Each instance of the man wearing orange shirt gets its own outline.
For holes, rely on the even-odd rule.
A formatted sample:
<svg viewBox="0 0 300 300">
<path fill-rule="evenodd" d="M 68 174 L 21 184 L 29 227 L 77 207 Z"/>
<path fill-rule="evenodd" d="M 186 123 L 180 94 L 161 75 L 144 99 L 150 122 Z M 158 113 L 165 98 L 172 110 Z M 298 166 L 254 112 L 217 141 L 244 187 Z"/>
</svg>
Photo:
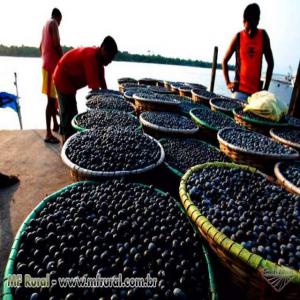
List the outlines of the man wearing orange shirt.
<svg viewBox="0 0 300 300">
<path fill-rule="evenodd" d="M 100 47 L 84 47 L 71 50 L 65 54 L 60 60 L 57 65 L 54 72 L 54 82 L 58 95 L 60 108 L 61 122 L 60 124 L 63 144 L 67 138 L 75 132 L 71 124 L 72 119 L 78 112 L 77 110 L 76 95 L 77 90 L 86 86 L 93 90 L 98 90 L 99 88 L 106 89 L 107 87 L 105 79 L 104 68 L 106 66 L 113 60 L 118 51 L 116 41 L 108 35 L 103 41 Z"/>
<path fill-rule="evenodd" d="M 43 64 L 43 80 L 42 93 L 47 95 L 48 99 L 46 110 L 46 126 L 47 130 L 46 135 L 45 142 L 50 143 L 59 143 L 58 139 L 54 137 L 51 131 L 51 118 L 53 121 L 53 130 L 57 132 L 59 126 L 57 122 L 56 116 L 57 112 L 57 97 L 55 89 L 52 78 L 54 70 L 57 64 L 63 53 L 61 48 L 58 27 L 60 24 L 62 17 L 61 12 L 57 8 L 53 8 L 51 16 L 51 19 L 47 21 L 43 29 L 41 42 L 40 47 L 40 51 L 42 56 Z"/>
<path fill-rule="evenodd" d="M 268 35 L 265 30 L 257 28 L 260 17 L 260 9 L 256 2 L 247 6 L 243 16 L 244 30 L 236 34 L 227 51 L 223 60 L 223 64 L 222 64 L 224 76 L 228 89 L 234 93 L 234 98 L 245 100 L 252 94 L 261 90 L 268 90 L 272 75 L 274 65 L 273 56 Z M 235 78 L 234 82 L 230 81 L 228 70 L 228 62 L 235 51 L 236 57 Z M 262 58 L 264 54 L 267 64 L 267 69 L 265 83 L 262 88 L 260 78 L 261 76 Z"/>
</svg>

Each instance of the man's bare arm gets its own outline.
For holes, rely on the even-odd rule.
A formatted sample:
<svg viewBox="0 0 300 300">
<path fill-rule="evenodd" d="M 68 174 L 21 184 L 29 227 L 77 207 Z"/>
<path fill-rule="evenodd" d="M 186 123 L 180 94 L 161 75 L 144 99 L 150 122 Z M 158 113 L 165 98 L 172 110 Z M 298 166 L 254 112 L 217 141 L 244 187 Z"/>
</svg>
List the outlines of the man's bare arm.
<svg viewBox="0 0 300 300">
<path fill-rule="evenodd" d="M 268 90 L 272 76 L 274 65 L 274 61 L 272 52 L 270 44 L 270 40 L 266 32 L 265 32 L 264 51 L 264 53 L 263 51 L 267 63 L 267 67 L 265 83 L 263 89 L 264 90 Z"/>
<path fill-rule="evenodd" d="M 234 88 L 234 83 L 230 81 L 228 67 L 228 62 L 232 56 L 236 49 L 237 36 L 235 36 L 228 48 L 223 60 L 222 65 L 223 73 L 226 84 L 226 87 L 227 85 L 228 89 L 233 90 Z"/>
</svg>

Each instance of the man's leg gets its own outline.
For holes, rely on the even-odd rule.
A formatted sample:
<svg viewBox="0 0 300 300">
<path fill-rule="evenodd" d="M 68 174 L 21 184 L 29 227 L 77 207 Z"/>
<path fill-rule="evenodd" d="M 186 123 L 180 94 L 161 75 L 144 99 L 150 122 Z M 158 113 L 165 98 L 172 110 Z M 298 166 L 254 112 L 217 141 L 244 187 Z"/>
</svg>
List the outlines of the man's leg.
<svg viewBox="0 0 300 300">
<path fill-rule="evenodd" d="M 58 93 L 59 104 L 60 110 L 60 117 L 61 121 L 60 126 L 60 132 L 62 136 L 62 144 L 64 143 L 66 139 L 76 132 L 76 130 L 72 127 L 71 122 L 74 116 L 78 113 L 76 99 L 75 94 L 69 94 L 69 95 L 61 93 L 62 92 L 57 91 Z"/>
<path fill-rule="evenodd" d="M 58 112 L 57 101 L 59 101 L 55 98 L 51 98 L 54 100 L 51 103 L 51 117 L 53 121 L 53 131 L 57 132 L 59 128 L 59 125 L 57 119 Z"/>
<path fill-rule="evenodd" d="M 51 118 L 53 118 L 53 116 L 55 109 L 55 103 L 56 99 L 48 96 L 47 100 L 48 100 L 46 108 L 46 135 L 45 142 L 52 143 L 59 143 L 59 141 L 58 139 L 54 137 L 51 131 Z M 58 127 L 57 120 L 56 122 L 56 123 Z M 55 126 L 55 123 L 54 124 Z"/>
<path fill-rule="evenodd" d="M 55 95 L 56 95 L 52 80 L 52 73 L 47 70 L 43 68 L 42 71 L 43 78 L 42 93 L 46 94 L 47 96 L 46 117 L 46 136 L 44 140 L 45 142 L 50 143 L 59 143 L 58 139 L 54 137 L 51 131 L 51 119 L 53 118 L 53 114 L 55 105 L 55 100 L 56 102 Z M 55 126 L 55 122 L 54 120 L 54 124 Z"/>
</svg>

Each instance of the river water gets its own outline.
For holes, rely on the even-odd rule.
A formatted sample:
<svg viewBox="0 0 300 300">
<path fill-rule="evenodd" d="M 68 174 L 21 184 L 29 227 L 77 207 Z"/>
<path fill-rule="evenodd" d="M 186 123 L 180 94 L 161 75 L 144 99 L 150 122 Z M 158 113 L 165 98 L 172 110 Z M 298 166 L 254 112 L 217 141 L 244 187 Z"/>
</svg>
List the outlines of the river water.
<svg viewBox="0 0 300 300">
<path fill-rule="evenodd" d="M 17 80 L 20 99 L 21 110 L 23 125 L 23 129 L 42 129 L 46 127 L 45 118 L 46 96 L 41 93 L 42 76 L 41 71 L 41 58 L 7 57 L 0 57 L 0 91 L 3 91 L 15 94 L 16 92 L 14 81 L 14 72 L 17 72 Z M 210 87 L 211 69 L 192 67 L 154 64 L 125 62 L 112 62 L 106 69 L 106 78 L 108 89 L 118 89 L 117 79 L 123 77 L 131 77 L 137 79 L 148 77 L 164 80 L 189 82 L 202 84 Z M 19 129 L 19 121 L 16 113 L 7 107 L 6 109 L 0 109 L 0 129 Z M 221 70 L 217 70 L 214 90 L 216 93 L 229 96 L 229 92 L 225 85 Z M 85 103 L 85 97 L 88 92 L 88 88 L 82 88 L 77 94 L 78 111 L 82 112 L 86 110 Z"/>
</svg>

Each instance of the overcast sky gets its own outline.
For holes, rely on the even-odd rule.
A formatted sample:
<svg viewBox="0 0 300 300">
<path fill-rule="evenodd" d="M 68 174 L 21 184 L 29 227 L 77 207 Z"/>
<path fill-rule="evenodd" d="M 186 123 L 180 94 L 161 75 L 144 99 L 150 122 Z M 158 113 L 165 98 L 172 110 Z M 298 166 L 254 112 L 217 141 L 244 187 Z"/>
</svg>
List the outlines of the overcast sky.
<svg viewBox="0 0 300 300">
<path fill-rule="evenodd" d="M 135 53 L 145 54 L 149 53 L 189 59 L 212 60 L 214 46 L 219 46 L 219 62 L 221 61 L 228 46 L 235 33 L 242 30 L 242 17 L 244 8 L 253 1 L 235 0 L 203 0 L 154 0 L 150 1 L 138 0 L 85 0 L 81 1 L 73 0 L 0 0 L 0 43 L 6 45 L 18 45 L 39 46 L 42 28 L 45 22 L 49 18 L 53 7 L 58 7 L 64 16 L 60 27 L 61 43 L 70 47 L 99 45 L 106 35 L 112 35 L 116 40 L 120 50 Z M 300 57 L 300 0 L 262 0 L 257 2 L 261 9 L 261 19 L 259 27 L 266 29 L 270 37 L 275 63 L 275 72 L 286 74 L 291 66 L 294 74 L 297 70 Z"/>
</svg>

